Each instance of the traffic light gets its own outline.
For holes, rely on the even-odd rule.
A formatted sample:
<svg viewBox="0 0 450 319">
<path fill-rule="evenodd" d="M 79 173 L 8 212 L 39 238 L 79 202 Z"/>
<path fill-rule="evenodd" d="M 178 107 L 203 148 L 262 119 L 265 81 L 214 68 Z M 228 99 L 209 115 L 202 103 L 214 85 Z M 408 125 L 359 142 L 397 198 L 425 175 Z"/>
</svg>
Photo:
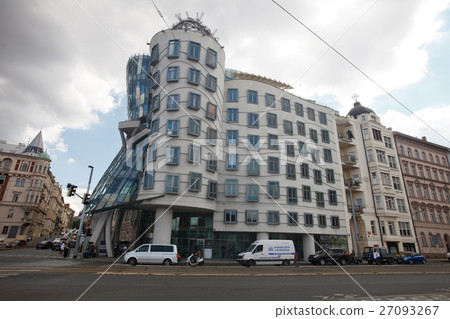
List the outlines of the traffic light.
<svg viewBox="0 0 450 319">
<path fill-rule="evenodd" d="M 86 193 L 85 193 L 83 197 L 83 199 L 82 203 L 85 205 L 90 205 L 90 194 Z"/>
<path fill-rule="evenodd" d="M 67 183 L 67 196 L 70 197 L 75 195 L 77 186 L 75 185 L 73 185 L 69 183 L 68 185 Z"/>
<path fill-rule="evenodd" d="M 89 236 L 92 236 L 92 229 L 90 228 L 87 229 L 87 234 L 85 235 Z"/>
</svg>

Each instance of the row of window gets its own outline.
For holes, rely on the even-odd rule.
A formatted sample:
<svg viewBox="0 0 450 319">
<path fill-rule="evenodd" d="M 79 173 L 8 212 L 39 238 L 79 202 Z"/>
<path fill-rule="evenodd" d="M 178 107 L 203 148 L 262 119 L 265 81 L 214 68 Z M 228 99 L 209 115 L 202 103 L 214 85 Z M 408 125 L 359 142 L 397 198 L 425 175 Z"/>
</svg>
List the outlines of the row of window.
<svg viewBox="0 0 450 319">
<path fill-rule="evenodd" d="M 169 194 L 178 194 L 180 191 L 180 175 L 167 174 L 166 177 L 166 183 L 165 192 Z M 189 185 L 189 191 L 200 192 L 202 189 L 202 173 L 190 172 L 188 181 Z M 235 197 L 239 195 L 238 190 L 238 179 L 227 179 L 225 182 L 225 196 L 230 197 Z M 255 202 L 259 201 L 260 192 L 258 184 L 246 184 L 246 191 L 247 201 L 251 202 Z M 280 183 L 277 181 L 268 181 L 267 186 L 267 194 L 269 198 L 278 199 L 280 196 Z M 298 189 L 295 187 L 286 187 L 286 196 L 288 204 L 298 204 Z M 144 187 L 151 188 L 154 186 L 155 174 L 155 170 L 149 170 L 145 172 L 144 181 Z M 207 188 L 207 198 L 215 199 L 217 196 L 217 182 L 209 180 Z M 312 193 L 311 186 L 303 185 L 301 190 L 303 202 L 312 202 Z M 317 191 L 315 193 L 316 203 L 317 207 L 325 207 L 325 193 Z M 337 193 L 335 190 L 328 190 L 328 201 L 329 205 L 338 205 Z"/>
<path fill-rule="evenodd" d="M 446 183 L 450 183 L 450 172 L 444 172 L 443 170 L 431 169 L 430 167 L 426 166 L 425 165 L 425 170 L 424 172 L 424 167 L 421 165 L 417 165 L 416 167 L 416 163 L 409 163 L 405 161 L 403 161 L 403 173 L 408 175 L 419 176 L 423 178 L 427 178 L 431 180 L 432 179 L 436 181 L 440 181 Z M 425 177 L 425 173 L 426 171 L 426 175 Z"/>
<path fill-rule="evenodd" d="M 30 187 L 39 188 L 37 187 L 42 187 L 43 182 L 39 180 L 33 180 L 33 178 L 30 182 Z M 15 186 L 20 187 L 24 187 L 26 182 L 25 178 L 17 178 L 15 184 Z"/>
<path fill-rule="evenodd" d="M 420 235 L 420 240 L 422 248 L 423 247 L 429 247 L 427 246 L 434 247 L 444 247 L 444 245 L 440 234 L 436 234 L 428 233 L 429 243 L 428 245 L 426 238 L 425 233 L 422 232 Z"/>
<path fill-rule="evenodd" d="M 397 163 L 395 157 L 395 156 L 386 155 L 386 152 L 382 150 L 376 149 L 375 152 L 376 159 L 378 162 L 385 163 L 389 163 L 389 167 L 392 168 L 397 168 Z M 368 149 L 367 152 L 367 157 L 369 162 L 371 162 L 375 161 L 374 153 L 372 149 Z"/>
<path fill-rule="evenodd" d="M 187 82 L 194 85 L 200 85 L 201 75 L 201 71 L 197 69 L 191 68 L 188 71 Z M 167 82 L 177 82 L 179 79 L 179 66 L 172 66 L 167 69 L 167 74 L 166 78 Z M 205 88 L 213 92 L 217 91 L 217 78 L 208 73 L 205 80 L 205 85 L 204 83 Z M 150 87 L 153 89 L 157 89 L 161 84 L 160 75 L 160 71 L 158 70 L 151 75 L 151 82 Z"/>
<path fill-rule="evenodd" d="M 380 225 L 381 231 L 383 235 L 387 235 L 388 234 L 387 230 L 389 231 L 389 235 L 395 236 L 397 235 L 397 231 L 395 226 L 395 222 L 389 220 L 387 225 L 386 226 L 385 221 L 380 221 Z M 398 227 L 400 236 L 404 237 L 408 237 L 412 236 L 412 232 L 411 231 L 409 222 L 402 222 L 398 221 Z M 371 220 L 370 222 L 371 226 L 371 231 L 373 235 L 377 235 L 378 233 L 378 228 L 375 221 Z"/>
<path fill-rule="evenodd" d="M 47 169 L 47 167 L 42 165 L 37 165 L 35 162 L 31 161 L 21 160 L 17 160 L 15 167 L 15 171 L 27 172 L 34 173 L 40 173 L 45 174 Z M 0 161 L 0 167 L 3 164 L 2 172 L 7 172 L 10 170 L 12 162 L 11 160 L 7 159 L 8 160 Z"/>
<path fill-rule="evenodd" d="M 416 148 L 414 151 L 414 157 L 419 160 L 428 161 L 432 163 L 436 163 L 440 165 L 447 166 L 448 166 L 448 162 L 444 156 L 442 156 L 441 161 L 438 155 L 433 156 L 433 154 L 429 153 L 427 158 L 426 152 L 422 151 L 422 157 L 420 157 L 419 152 Z M 403 146 L 402 145 L 399 147 L 399 151 L 400 155 L 405 155 L 405 151 Z M 407 156 L 409 157 L 413 157 L 412 149 L 408 147 L 407 150 Z"/>
<path fill-rule="evenodd" d="M 387 186 L 392 186 L 396 190 L 400 190 L 402 189 L 400 177 L 394 176 L 392 176 L 392 180 L 391 182 L 391 177 L 389 173 L 383 172 L 381 172 L 380 175 L 381 177 L 381 181 L 382 185 Z M 376 172 L 371 172 L 371 174 L 372 184 L 376 185 L 379 184 L 379 180 L 378 173 Z"/>
<path fill-rule="evenodd" d="M 239 102 L 239 90 L 236 88 L 229 88 L 227 91 L 227 102 Z M 247 90 L 247 103 L 252 104 L 259 104 L 259 95 L 257 91 L 253 90 Z M 274 94 L 265 93 L 265 106 L 272 108 L 276 108 L 276 98 Z M 289 99 L 285 98 L 281 98 L 280 101 L 281 106 L 281 110 L 286 112 L 291 113 L 291 103 Z M 294 102 L 294 108 L 296 115 L 304 117 L 304 109 L 303 104 L 298 102 Z M 316 121 L 316 114 L 314 108 L 306 107 L 307 118 L 312 121 Z M 317 112 L 319 120 L 321 124 L 327 125 L 328 122 L 326 113 L 322 112 Z"/>
<path fill-rule="evenodd" d="M 200 61 L 201 55 L 201 44 L 193 41 L 189 41 L 187 50 L 186 54 L 188 59 L 196 61 Z M 167 50 L 167 57 L 171 59 L 179 57 L 180 51 L 180 44 L 181 44 L 179 39 L 173 39 L 169 40 Z M 210 48 L 206 48 L 206 57 L 205 64 L 210 67 L 214 69 L 217 67 L 217 52 Z M 160 59 L 159 44 L 155 44 L 151 50 L 150 64 L 153 66 L 157 64 Z"/>
<path fill-rule="evenodd" d="M 27 194 L 26 197 L 25 202 L 28 203 L 38 203 L 39 197 L 39 195 L 29 194 Z M 12 202 L 19 202 L 19 198 L 20 194 L 18 193 L 13 193 Z"/>
<path fill-rule="evenodd" d="M 438 201 L 445 202 L 450 202 L 450 194 L 448 189 L 444 189 L 440 187 L 432 187 L 428 185 L 424 184 L 408 182 L 407 184 L 408 190 L 408 196 L 412 197 L 421 198 Z M 429 195 L 431 191 L 431 196 Z"/>
<path fill-rule="evenodd" d="M 375 198 L 375 203 L 377 208 L 380 209 L 397 210 L 400 212 L 406 212 L 406 207 L 404 199 L 400 198 L 396 198 L 392 196 L 384 196 L 384 203 L 385 205 L 383 207 L 382 198 L 380 195 L 376 195 Z"/>
<path fill-rule="evenodd" d="M 261 213 L 257 210 L 245 210 L 245 224 L 258 224 L 260 221 L 260 217 Z M 280 211 L 267 211 L 266 216 L 266 223 L 269 225 L 280 225 Z M 238 210 L 224 210 L 224 222 L 228 224 L 236 224 L 238 221 Z M 286 221 L 288 225 L 296 226 L 300 226 L 299 220 L 299 216 L 298 212 L 287 212 L 286 216 L 287 220 Z M 303 213 L 303 225 L 311 227 L 315 225 L 314 220 L 314 215 L 311 213 Z M 320 227 L 327 227 L 327 216 L 320 213 L 317 217 L 317 225 Z M 339 216 L 330 216 L 330 224 L 332 228 L 340 228 L 340 223 Z"/>
<path fill-rule="evenodd" d="M 413 215 L 415 220 L 418 221 L 438 223 L 443 224 L 445 223 L 450 224 L 450 219 L 449 212 L 447 211 L 442 212 L 441 208 L 423 205 L 421 206 L 413 206 Z M 428 207 L 428 212 L 427 210 Z"/>
</svg>

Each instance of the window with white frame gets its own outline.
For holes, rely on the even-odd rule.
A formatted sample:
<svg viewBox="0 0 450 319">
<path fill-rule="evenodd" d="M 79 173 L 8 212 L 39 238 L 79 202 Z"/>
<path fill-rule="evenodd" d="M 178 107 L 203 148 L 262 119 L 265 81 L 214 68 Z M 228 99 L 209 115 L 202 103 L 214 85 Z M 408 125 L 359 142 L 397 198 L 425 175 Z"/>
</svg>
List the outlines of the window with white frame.
<svg viewBox="0 0 450 319">
<path fill-rule="evenodd" d="M 195 165 L 200 165 L 201 161 L 201 145 L 193 143 L 191 143 L 190 145 L 189 143 L 188 154 L 188 162 L 190 162 L 194 164 Z"/>
</svg>

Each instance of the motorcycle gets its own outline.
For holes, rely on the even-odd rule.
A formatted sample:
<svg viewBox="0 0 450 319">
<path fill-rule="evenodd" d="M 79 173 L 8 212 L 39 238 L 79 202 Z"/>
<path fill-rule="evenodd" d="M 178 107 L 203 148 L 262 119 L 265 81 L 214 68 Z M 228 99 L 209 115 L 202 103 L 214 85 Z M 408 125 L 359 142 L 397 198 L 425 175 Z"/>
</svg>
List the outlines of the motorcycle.
<svg viewBox="0 0 450 319">
<path fill-rule="evenodd" d="M 195 267 L 197 265 L 201 266 L 204 265 L 204 261 L 203 257 L 199 257 L 198 262 L 198 264 L 195 260 L 195 258 L 194 254 L 191 254 L 186 260 L 186 266 L 191 265 L 189 266 Z"/>
</svg>

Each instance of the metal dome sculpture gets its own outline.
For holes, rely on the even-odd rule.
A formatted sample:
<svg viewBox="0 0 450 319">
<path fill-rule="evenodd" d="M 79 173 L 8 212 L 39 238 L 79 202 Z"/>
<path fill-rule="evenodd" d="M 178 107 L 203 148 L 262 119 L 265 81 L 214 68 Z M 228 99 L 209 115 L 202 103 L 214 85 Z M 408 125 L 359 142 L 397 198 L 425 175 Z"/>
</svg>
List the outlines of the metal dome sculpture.
<svg viewBox="0 0 450 319">
<path fill-rule="evenodd" d="M 172 30 L 183 30 L 187 31 L 188 30 L 200 33 L 205 36 L 207 36 L 215 40 L 215 41 L 219 41 L 218 40 L 214 35 L 216 31 L 212 32 L 209 28 L 202 23 L 201 19 L 203 16 L 203 12 L 200 16 L 197 14 L 196 18 L 191 17 L 186 13 L 187 19 L 182 19 L 181 14 L 177 14 L 176 16 L 179 20 L 180 21 L 172 26 Z"/>
</svg>

